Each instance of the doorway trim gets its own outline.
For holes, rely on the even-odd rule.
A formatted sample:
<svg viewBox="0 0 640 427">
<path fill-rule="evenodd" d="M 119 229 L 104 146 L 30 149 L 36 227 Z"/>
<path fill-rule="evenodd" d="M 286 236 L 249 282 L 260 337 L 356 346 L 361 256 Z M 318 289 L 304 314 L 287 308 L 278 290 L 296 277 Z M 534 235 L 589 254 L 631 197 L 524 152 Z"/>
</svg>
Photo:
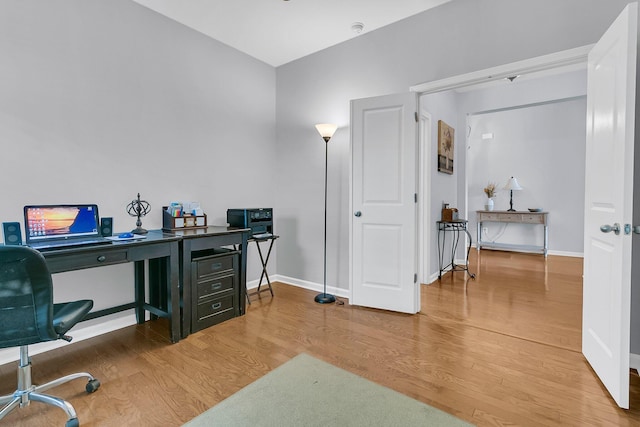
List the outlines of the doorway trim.
<svg viewBox="0 0 640 427">
<path fill-rule="evenodd" d="M 501 80 L 516 74 L 528 74 L 556 69 L 563 67 L 586 65 L 588 53 L 594 45 L 591 44 L 583 46 L 537 57 L 472 72 L 434 81 L 418 84 L 410 87 L 410 90 L 422 94 L 432 93 L 476 85 L 478 84 Z"/>
<path fill-rule="evenodd" d="M 499 81 L 513 75 L 539 73 L 565 68 L 586 66 L 588 54 L 594 45 L 590 44 L 583 46 L 494 67 L 433 81 L 417 84 L 410 87 L 410 91 L 417 92 L 421 95 L 456 89 Z M 420 185 L 425 187 L 420 189 L 420 194 L 423 195 L 420 205 L 422 211 L 419 217 L 424 230 L 418 234 L 423 241 L 419 245 L 419 274 L 422 283 L 430 284 L 435 276 L 432 271 L 431 259 L 429 247 L 432 237 L 432 229 L 431 224 L 433 219 L 429 217 L 431 211 L 432 201 L 429 196 L 430 192 L 431 138 L 431 129 L 425 129 L 424 133 L 428 137 L 422 138 L 423 134 L 421 129 L 419 144 L 424 151 L 420 156 Z M 432 127 L 430 112 L 424 110 L 419 100 L 418 106 L 420 125 L 428 124 Z M 462 197 L 463 213 L 467 215 L 468 185 L 465 161 L 464 183 Z M 423 122 L 421 118 L 426 115 L 430 119 Z"/>
<path fill-rule="evenodd" d="M 433 219 L 431 217 L 431 200 L 430 202 L 431 175 L 429 166 L 432 165 L 432 153 L 430 148 L 432 145 L 432 117 L 430 113 L 425 110 L 418 105 L 418 123 L 419 135 L 418 139 L 419 155 L 419 161 L 418 170 L 419 176 L 418 197 L 419 201 L 418 206 L 418 260 L 419 258 L 418 267 L 419 280 L 421 284 L 426 284 L 431 283 L 432 279 L 429 252 L 427 249 L 431 239 Z"/>
</svg>

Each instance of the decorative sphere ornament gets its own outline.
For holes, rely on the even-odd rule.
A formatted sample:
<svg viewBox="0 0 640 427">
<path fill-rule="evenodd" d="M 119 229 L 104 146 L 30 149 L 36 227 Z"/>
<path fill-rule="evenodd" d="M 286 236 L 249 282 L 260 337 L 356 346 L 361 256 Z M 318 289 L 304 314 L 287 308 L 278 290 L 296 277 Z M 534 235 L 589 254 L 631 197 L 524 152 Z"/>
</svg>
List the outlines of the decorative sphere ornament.
<svg viewBox="0 0 640 427">
<path fill-rule="evenodd" d="M 150 212 L 151 208 L 148 202 L 140 199 L 140 193 L 137 194 L 137 199 L 132 200 L 127 206 L 127 213 L 133 217 L 137 217 L 136 225 L 136 229 L 132 230 L 132 234 L 147 234 L 148 232 L 146 229 L 142 228 L 142 224 L 141 217 L 146 216 Z"/>
</svg>

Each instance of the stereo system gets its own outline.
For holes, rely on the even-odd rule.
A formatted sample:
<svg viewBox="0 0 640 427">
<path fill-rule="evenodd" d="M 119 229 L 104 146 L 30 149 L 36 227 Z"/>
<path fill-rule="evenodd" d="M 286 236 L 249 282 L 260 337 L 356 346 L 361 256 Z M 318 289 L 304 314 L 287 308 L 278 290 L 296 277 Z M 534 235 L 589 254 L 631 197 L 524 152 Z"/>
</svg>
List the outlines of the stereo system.
<svg viewBox="0 0 640 427">
<path fill-rule="evenodd" d="M 272 208 L 256 208 L 254 209 L 227 209 L 227 221 L 230 227 L 248 228 L 251 229 L 252 236 L 260 234 L 273 234 L 273 212 Z"/>
<path fill-rule="evenodd" d="M 20 224 L 19 222 L 3 222 L 4 244 L 7 245 L 22 245 L 22 238 Z"/>
</svg>

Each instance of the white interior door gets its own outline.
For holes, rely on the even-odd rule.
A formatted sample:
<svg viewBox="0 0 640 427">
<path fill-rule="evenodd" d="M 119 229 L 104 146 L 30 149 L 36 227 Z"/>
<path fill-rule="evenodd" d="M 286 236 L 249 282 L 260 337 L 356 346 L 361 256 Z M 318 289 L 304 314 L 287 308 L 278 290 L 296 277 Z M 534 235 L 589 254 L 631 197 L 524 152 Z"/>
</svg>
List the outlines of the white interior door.
<svg viewBox="0 0 640 427">
<path fill-rule="evenodd" d="M 637 6 L 634 2 L 625 9 L 590 52 L 588 60 L 587 119 L 584 276 L 582 351 L 594 370 L 619 406 L 629 408 L 630 299 L 631 287 L 631 236 L 625 231 L 625 224 L 632 224 L 635 91 L 637 19 Z M 602 232 L 600 227 L 608 225 L 614 230 L 617 223 L 621 231 Z"/>
<path fill-rule="evenodd" d="M 420 308 L 419 284 L 417 280 L 417 176 L 419 156 L 417 150 L 417 125 L 416 120 L 417 96 L 414 92 L 352 101 L 351 106 L 352 194 L 351 241 L 351 304 L 415 314 Z"/>
</svg>

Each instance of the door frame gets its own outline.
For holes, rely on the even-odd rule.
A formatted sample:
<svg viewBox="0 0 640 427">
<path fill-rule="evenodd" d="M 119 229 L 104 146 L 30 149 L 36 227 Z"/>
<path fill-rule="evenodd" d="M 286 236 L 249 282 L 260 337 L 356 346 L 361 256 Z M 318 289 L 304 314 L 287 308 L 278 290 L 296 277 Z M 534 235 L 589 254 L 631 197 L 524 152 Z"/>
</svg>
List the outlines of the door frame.
<svg viewBox="0 0 640 427">
<path fill-rule="evenodd" d="M 417 226 L 418 234 L 418 272 L 420 284 L 427 284 L 431 282 L 431 266 L 429 260 L 429 248 L 432 241 L 432 226 L 426 226 L 432 224 L 430 192 L 431 182 L 430 176 L 431 170 L 429 166 L 432 165 L 432 151 L 430 148 L 432 145 L 432 118 L 431 114 L 418 105 L 418 154 L 419 158 L 418 173 L 419 178 L 417 191 L 418 193 L 418 222 Z"/>
<path fill-rule="evenodd" d="M 423 95 L 499 81 L 513 75 L 549 72 L 563 68 L 586 68 L 588 55 L 594 44 L 583 46 L 536 57 L 438 80 L 417 84 L 410 87 L 410 91 L 419 93 L 418 109 L 421 121 L 423 114 L 429 114 L 421 104 Z M 418 249 L 420 255 L 418 267 L 422 283 L 430 283 L 436 279 L 438 272 L 434 273 L 435 266 L 431 265 L 430 258 L 432 227 L 428 226 L 434 219 L 428 217 L 431 211 L 432 201 L 429 196 L 431 156 L 431 138 L 432 132 L 430 128 L 426 133 L 429 137 L 425 140 L 421 137 L 419 143 L 427 154 L 420 156 L 420 193 L 423 197 L 420 206 L 423 213 L 419 217 L 425 230 L 419 234 L 422 241 Z M 462 207 L 461 212 L 467 218 L 468 183 L 465 162 L 464 185 L 463 199 L 458 201 L 457 205 Z M 465 145 L 457 144 L 458 147 L 467 147 L 467 143 L 465 134 Z"/>
</svg>

